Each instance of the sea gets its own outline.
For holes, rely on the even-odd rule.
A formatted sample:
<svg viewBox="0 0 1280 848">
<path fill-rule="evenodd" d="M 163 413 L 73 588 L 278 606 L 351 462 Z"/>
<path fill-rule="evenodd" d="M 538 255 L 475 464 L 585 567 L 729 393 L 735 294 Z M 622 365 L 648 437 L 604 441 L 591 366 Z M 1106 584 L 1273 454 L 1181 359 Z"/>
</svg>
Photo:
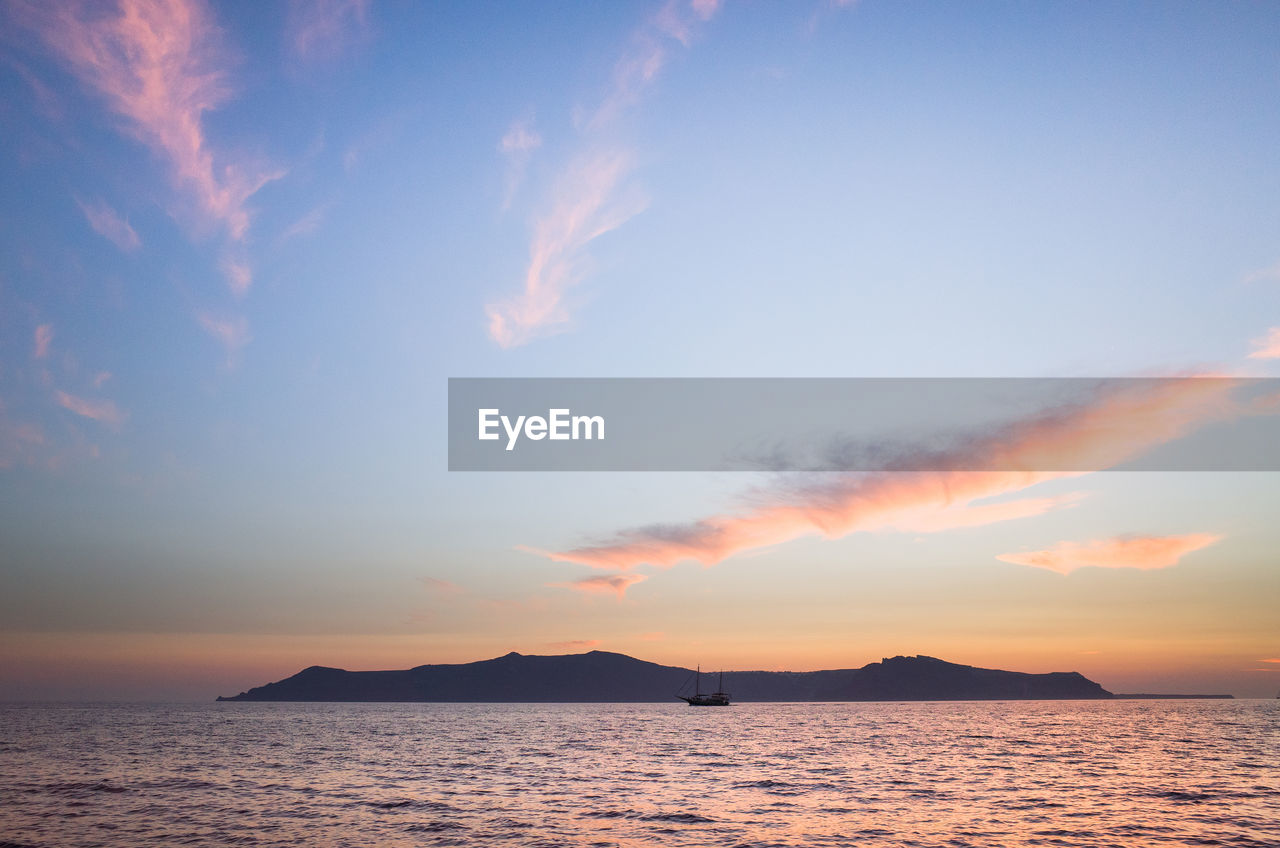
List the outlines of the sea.
<svg viewBox="0 0 1280 848">
<path fill-rule="evenodd" d="M 123 705 L 0 705 L 0 847 L 174 846 L 718 846 L 745 848 L 788 846 L 1280 846 L 1280 701 L 1116 701 L 1080 702 L 745 703 L 726 708 L 691 708 L 681 704 L 337 704 L 240 703 Z"/>
</svg>

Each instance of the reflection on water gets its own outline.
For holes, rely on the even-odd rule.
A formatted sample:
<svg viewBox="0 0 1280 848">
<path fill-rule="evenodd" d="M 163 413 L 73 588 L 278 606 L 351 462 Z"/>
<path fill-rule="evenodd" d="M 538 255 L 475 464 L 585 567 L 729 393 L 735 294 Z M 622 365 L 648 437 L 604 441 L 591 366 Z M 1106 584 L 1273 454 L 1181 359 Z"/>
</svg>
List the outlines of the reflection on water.
<svg viewBox="0 0 1280 848">
<path fill-rule="evenodd" d="M 733 846 L 1278 845 L 1280 841 L 1280 701 L 1121 701 L 873 704 L 745 704 L 713 711 L 670 705 L 217 704 L 190 706 L 0 706 L 0 846 L 291 845 Z"/>
</svg>

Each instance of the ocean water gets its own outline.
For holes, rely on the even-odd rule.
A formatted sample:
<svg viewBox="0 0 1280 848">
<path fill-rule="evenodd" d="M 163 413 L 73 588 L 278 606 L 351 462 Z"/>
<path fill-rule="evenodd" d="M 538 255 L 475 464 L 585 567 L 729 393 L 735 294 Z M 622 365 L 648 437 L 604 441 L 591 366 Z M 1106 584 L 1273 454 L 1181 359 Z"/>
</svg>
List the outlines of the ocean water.
<svg viewBox="0 0 1280 848">
<path fill-rule="evenodd" d="M 1280 701 L 1119 701 L 806 704 L 744 704 L 725 709 L 692 709 L 681 704 L 594 705 L 278 704 L 0 706 L 0 845 L 7 846 L 536 846 L 1251 846 L 1280 846 Z"/>
</svg>

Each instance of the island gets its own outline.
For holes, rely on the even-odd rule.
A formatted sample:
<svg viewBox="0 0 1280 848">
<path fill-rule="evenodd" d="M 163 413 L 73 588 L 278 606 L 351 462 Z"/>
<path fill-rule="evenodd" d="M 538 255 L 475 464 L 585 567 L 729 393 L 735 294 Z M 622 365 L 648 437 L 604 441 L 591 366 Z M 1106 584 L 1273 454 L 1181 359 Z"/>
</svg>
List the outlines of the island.
<svg viewBox="0 0 1280 848">
<path fill-rule="evenodd" d="M 622 654 L 595 650 L 579 654 L 541 656 L 513 652 L 501 657 L 471 663 L 426 665 L 404 670 L 352 671 L 314 665 L 288 678 L 251 689 L 219 701 L 362 702 L 447 702 L 614 703 L 671 701 L 677 691 L 691 683 L 692 669 L 655 664 Z M 1023 700 L 1112 699 L 1114 695 L 1077 672 L 1025 673 L 967 666 L 925 656 L 895 656 L 857 668 L 801 672 L 755 671 L 724 671 L 723 686 L 739 702 Z"/>
</svg>

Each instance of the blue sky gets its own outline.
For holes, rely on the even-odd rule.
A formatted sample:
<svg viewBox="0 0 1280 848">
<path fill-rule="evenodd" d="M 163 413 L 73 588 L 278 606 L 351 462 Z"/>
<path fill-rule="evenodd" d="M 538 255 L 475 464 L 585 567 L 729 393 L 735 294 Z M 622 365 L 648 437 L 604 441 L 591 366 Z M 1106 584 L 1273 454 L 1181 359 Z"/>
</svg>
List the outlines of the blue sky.
<svg viewBox="0 0 1280 848">
<path fill-rule="evenodd" d="M 469 475 L 445 472 L 445 380 L 452 376 L 1127 376 L 1200 370 L 1277 377 L 1280 316 L 1280 13 L 1267 4 L 614 3 L 559 6 L 332 2 L 274 5 L 128 0 L 115 4 L 14 2 L 4 11 L 0 155 L 0 673 L 18 697 L 192 697 L 226 694 L 317 662 L 363 669 L 597 646 L 677 664 L 805 668 L 858 665 L 895 652 L 1031 670 L 1077 668 L 1115 690 L 1204 688 L 1267 696 L 1280 686 L 1277 577 L 1274 474 L 1101 475 L 1037 483 L 1032 495 L 1091 494 L 1069 510 L 935 533 L 857 532 L 830 540 L 808 535 L 713 565 L 635 566 L 645 581 L 593 595 L 572 588 L 595 572 L 519 549 L 570 551 L 630 528 L 733 513 L 755 480 L 739 475 Z M 1157 568 L 1087 566 L 1064 574 L 995 559 L 1013 552 L 1202 534 L 1218 540 Z M 717 610 L 731 623 L 720 635 L 689 634 L 682 623 Z"/>
</svg>

